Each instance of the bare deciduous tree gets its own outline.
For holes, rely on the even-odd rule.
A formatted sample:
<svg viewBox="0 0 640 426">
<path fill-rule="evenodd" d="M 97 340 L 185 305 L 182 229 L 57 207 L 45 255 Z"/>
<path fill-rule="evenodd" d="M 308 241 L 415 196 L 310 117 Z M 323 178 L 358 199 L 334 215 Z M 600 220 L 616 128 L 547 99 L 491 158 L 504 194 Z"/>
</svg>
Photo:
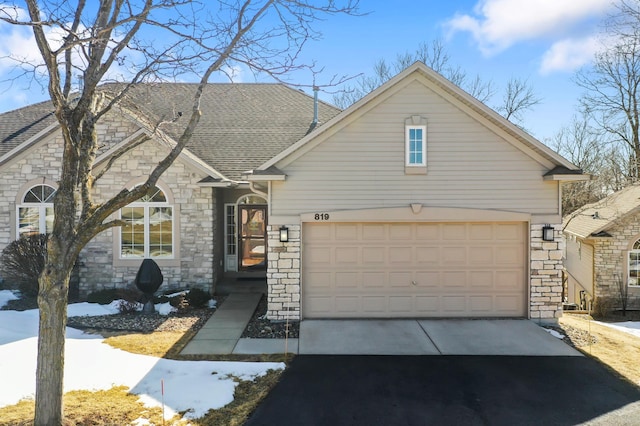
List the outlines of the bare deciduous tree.
<svg viewBox="0 0 640 426">
<path fill-rule="evenodd" d="M 617 5 L 617 13 L 611 15 L 605 23 L 603 38 L 603 50 L 596 54 L 592 65 L 576 74 L 576 83 L 586 90 L 581 99 L 582 108 L 603 132 L 603 136 L 609 141 L 624 145 L 631 151 L 630 164 L 628 175 L 631 181 L 637 181 L 640 176 L 639 164 L 640 160 L 640 97 L 638 91 L 640 87 L 640 0 L 621 0 Z"/>
<path fill-rule="evenodd" d="M 62 400 L 65 332 L 70 272 L 82 248 L 97 234 L 121 223 L 110 218 L 113 213 L 144 195 L 178 156 L 193 134 L 200 117 L 199 100 L 205 85 L 213 74 L 238 65 L 277 78 L 305 66 L 298 61 L 298 56 L 306 41 L 319 35 L 312 28 L 317 20 L 333 14 L 357 14 L 357 0 L 332 1 L 290 0 L 233 0 L 221 2 L 200 2 L 189 0 L 25 0 L 4 3 L 0 7 L 0 19 L 6 23 L 30 28 L 42 58 L 42 65 L 22 60 L 26 72 L 34 72 L 34 78 L 43 75 L 63 137 L 64 149 L 59 185 L 55 196 L 53 229 L 49 237 L 45 267 L 39 281 L 38 305 L 40 310 L 36 391 L 35 425 L 58 425 L 63 423 Z M 199 83 L 183 132 L 166 157 L 151 170 L 145 183 L 132 189 L 125 189 L 105 202 L 96 202 L 92 196 L 93 166 L 98 148 L 96 124 L 124 98 L 131 86 L 139 82 L 172 79 L 185 75 L 196 76 Z M 117 92 L 107 95 L 101 91 L 101 83 L 116 81 L 121 83 Z M 164 123 L 156 122 L 153 127 L 160 128 Z M 34 71 L 44 68 L 45 72 L 41 74 Z"/>
<path fill-rule="evenodd" d="M 604 146 L 601 142 L 599 133 L 589 126 L 588 116 L 581 116 L 574 116 L 571 123 L 561 129 L 549 143 L 551 147 L 585 172 L 592 175 L 592 180 L 566 183 L 562 187 L 562 210 L 564 214 L 569 214 L 585 204 L 596 202 L 611 192 L 619 189 L 618 184 L 621 172 L 619 168 L 621 154 L 615 145 Z"/>
<path fill-rule="evenodd" d="M 390 64 L 383 58 L 374 63 L 372 75 L 361 75 L 352 85 L 346 86 L 344 91 L 334 95 L 333 102 L 340 108 L 346 108 L 366 95 L 415 62 L 421 61 L 483 103 L 488 104 L 497 92 L 493 81 L 484 80 L 478 75 L 471 77 L 459 66 L 453 64 L 449 54 L 441 40 L 436 39 L 430 43 L 421 43 L 414 52 L 407 52 L 397 55 L 394 61 Z M 530 110 L 542 101 L 535 94 L 533 89 L 527 80 L 512 78 L 507 83 L 502 101 L 495 109 L 508 119 L 522 121 L 524 112 Z"/>
</svg>

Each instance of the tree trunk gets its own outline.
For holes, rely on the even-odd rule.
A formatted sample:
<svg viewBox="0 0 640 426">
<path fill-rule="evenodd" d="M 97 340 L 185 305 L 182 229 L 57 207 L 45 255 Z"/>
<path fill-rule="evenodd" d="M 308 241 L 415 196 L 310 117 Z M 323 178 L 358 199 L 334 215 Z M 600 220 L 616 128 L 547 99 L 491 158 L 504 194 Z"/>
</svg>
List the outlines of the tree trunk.
<svg viewBox="0 0 640 426">
<path fill-rule="evenodd" d="M 61 425 L 63 421 L 63 407 L 62 403 L 64 364 L 65 336 L 67 317 L 68 287 L 70 274 L 65 267 L 66 262 L 55 262 L 56 259 L 51 259 L 51 251 L 49 257 L 46 268 L 40 278 L 40 287 L 38 296 L 39 316 L 39 326 L 38 349 L 36 379 L 36 403 L 34 425 L 39 426 Z"/>
</svg>

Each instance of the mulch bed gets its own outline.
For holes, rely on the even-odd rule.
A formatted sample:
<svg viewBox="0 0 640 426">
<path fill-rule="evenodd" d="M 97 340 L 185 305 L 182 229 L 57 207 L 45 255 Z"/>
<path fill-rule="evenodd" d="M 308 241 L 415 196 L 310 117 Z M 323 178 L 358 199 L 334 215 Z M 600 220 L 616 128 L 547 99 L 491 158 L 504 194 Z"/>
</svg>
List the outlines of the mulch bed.
<svg viewBox="0 0 640 426">
<path fill-rule="evenodd" d="M 263 295 L 252 317 L 244 331 L 241 337 L 246 338 L 299 338 L 299 321 L 272 321 L 265 318 L 267 310 L 267 297 Z"/>
</svg>

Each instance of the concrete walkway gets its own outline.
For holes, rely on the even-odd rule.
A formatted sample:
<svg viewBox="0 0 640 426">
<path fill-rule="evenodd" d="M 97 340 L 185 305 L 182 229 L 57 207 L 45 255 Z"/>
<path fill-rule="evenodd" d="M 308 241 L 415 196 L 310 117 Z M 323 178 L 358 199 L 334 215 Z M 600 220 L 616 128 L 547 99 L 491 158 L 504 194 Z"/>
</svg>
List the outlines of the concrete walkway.
<svg viewBox="0 0 640 426">
<path fill-rule="evenodd" d="M 261 293 L 231 293 L 207 322 L 180 353 L 186 355 L 265 354 L 290 353 L 306 355 L 490 355 L 527 356 L 582 356 L 579 352 L 550 334 L 530 320 L 520 319 L 489 320 L 447 319 L 429 320 L 425 319 L 405 320 L 305 320 L 300 323 L 300 339 L 240 338 L 243 332 L 256 309 L 261 297 Z"/>
<path fill-rule="evenodd" d="M 289 353 L 298 353 L 297 339 L 291 339 L 287 342 L 282 339 L 260 339 L 240 338 L 253 314 L 263 294 L 257 293 L 231 293 L 182 351 L 182 355 L 239 354 L 259 354 L 284 353 L 286 347 Z"/>
</svg>

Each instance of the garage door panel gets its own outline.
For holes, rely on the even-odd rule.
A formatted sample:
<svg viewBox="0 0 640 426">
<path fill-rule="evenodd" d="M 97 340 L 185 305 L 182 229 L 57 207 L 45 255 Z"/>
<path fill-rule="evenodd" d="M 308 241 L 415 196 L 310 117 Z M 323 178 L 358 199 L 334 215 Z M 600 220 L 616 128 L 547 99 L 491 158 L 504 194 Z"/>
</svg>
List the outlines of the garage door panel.
<svg viewBox="0 0 640 426">
<path fill-rule="evenodd" d="M 357 288 L 360 281 L 359 277 L 357 272 L 336 272 L 335 277 L 335 284 L 336 290 L 340 291 L 342 289 L 350 289 Z"/>
<path fill-rule="evenodd" d="M 391 313 L 398 314 L 409 314 L 413 311 L 412 306 L 412 297 L 408 296 L 389 296 L 389 309 Z"/>
<path fill-rule="evenodd" d="M 406 241 L 411 238 L 412 233 L 412 229 L 411 225 L 405 224 L 392 224 L 388 226 L 389 232 L 389 240 L 394 241 L 400 240 L 401 241 Z"/>
<path fill-rule="evenodd" d="M 387 249 L 384 247 L 362 247 L 362 262 L 365 264 L 384 264 L 387 256 Z"/>
<path fill-rule="evenodd" d="M 313 223 L 303 225 L 302 270 L 302 302 L 303 316 L 307 318 L 408 317 L 451 317 L 526 316 L 526 223 L 379 223 L 367 224 Z"/>
<path fill-rule="evenodd" d="M 496 224 L 496 240 L 503 241 L 512 241 L 517 242 L 522 240 L 522 226 L 518 224 L 514 223 L 510 223 L 506 224 Z"/>
<path fill-rule="evenodd" d="M 418 264 L 423 265 L 437 265 L 440 263 L 440 259 L 439 255 L 440 251 L 438 247 L 432 247 L 418 246 L 415 248 L 416 256 L 416 260 Z"/>
<path fill-rule="evenodd" d="M 494 279 L 495 275 L 493 271 L 471 271 L 468 280 L 469 286 L 472 291 L 477 290 L 491 290 L 494 286 Z"/>
<path fill-rule="evenodd" d="M 333 256 L 332 251 L 330 247 L 309 247 L 306 251 L 306 255 L 310 266 L 312 267 L 316 266 L 321 267 L 331 267 L 333 260 Z"/>
<path fill-rule="evenodd" d="M 387 307 L 387 298 L 383 296 L 362 296 L 362 302 L 363 312 L 367 314 L 385 314 Z"/>
<path fill-rule="evenodd" d="M 496 271 L 494 274 L 495 280 L 494 278 L 495 288 L 503 291 L 515 291 L 521 287 L 519 284 L 523 279 L 523 275 L 521 270 L 505 270 L 501 271 Z"/>
<path fill-rule="evenodd" d="M 438 313 L 439 309 L 439 297 L 435 296 L 415 296 L 415 310 L 417 313 L 426 315 L 430 316 Z"/>
<path fill-rule="evenodd" d="M 335 301 L 335 309 L 337 313 L 348 314 L 352 312 L 361 312 L 360 300 L 361 298 L 357 296 L 336 296 Z"/>
<path fill-rule="evenodd" d="M 494 298 L 490 296 L 469 296 L 469 310 L 472 314 L 489 313 L 493 312 L 494 304 Z"/>
<path fill-rule="evenodd" d="M 359 265 L 360 261 L 359 253 L 360 251 L 359 247 L 355 246 L 350 246 L 348 247 L 336 247 L 334 251 L 334 263 L 343 266 L 352 267 L 356 267 Z"/>
<path fill-rule="evenodd" d="M 493 240 L 494 236 L 494 229 L 493 224 L 469 224 L 469 240 L 474 241 L 480 241 Z"/>
<path fill-rule="evenodd" d="M 507 247 L 496 247 L 495 251 L 496 253 L 496 259 L 495 264 L 499 266 L 505 265 L 520 265 L 522 262 L 523 252 L 521 247 L 513 246 Z"/>
<path fill-rule="evenodd" d="M 436 288 L 440 286 L 439 277 L 439 272 L 435 271 L 417 271 L 415 274 L 415 280 L 417 284 L 421 287 L 425 287 Z"/>
<path fill-rule="evenodd" d="M 384 288 L 387 282 L 387 273 L 384 271 L 365 271 L 362 275 L 362 287 L 366 289 Z"/>
<path fill-rule="evenodd" d="M 467 272 L 463 271 L 442 271 L 440 281 L 442 287 L 453 289 L 467 288 Z"/>
<path fill-rule="evenodd" d="M 389 272 L 389 283 L 391 287 L 410 287 L 412 280 L 412 273 L 407 271 L 403 272 Z"/>
<path fill-rule="evenodd" d="M 467 262 L 471 265 L 493 265 L 495 261 L 494 251 L 494 247 L 490 246 L 478 246 L 468 250 L 469 262 Z"/>
<path fill-rule="evenodd" d="M 431 241 L 431 242 L 440 240 L 440 224 L 424 223 L 426 224 L 416 224 L 416 231 L 415 235 L 417 241 Z"/>
<path fill-rule="evenodd" d="M 449 314 L 455 313 L 456 314 L 463 315 L 467 312 L 466 305 L 466 296 L 442 296 L 441 299 L 442 311 Z"/>
<path fill-rule="evenodd" d="M 444 265 L 450 264 L 461 265 L 467 265 L 467 251 L 466 247 L 459 246 L 457 247 L 443 247 L 441 250 L 441 263 Z"/>
<path fill-rule="evenodd" d="M 446 226 L 441 226 L 442 234 L 442 241 L 458 241 L 467 239 L 467 224 L 446 224 Z"/>
<path fill-rule="evenodd" d="M 362 227 L 362 239 L 366 241 L 378 241 L 387 239 L 385 226 L 382 224 L 364 224 Z"/>
</svg>

